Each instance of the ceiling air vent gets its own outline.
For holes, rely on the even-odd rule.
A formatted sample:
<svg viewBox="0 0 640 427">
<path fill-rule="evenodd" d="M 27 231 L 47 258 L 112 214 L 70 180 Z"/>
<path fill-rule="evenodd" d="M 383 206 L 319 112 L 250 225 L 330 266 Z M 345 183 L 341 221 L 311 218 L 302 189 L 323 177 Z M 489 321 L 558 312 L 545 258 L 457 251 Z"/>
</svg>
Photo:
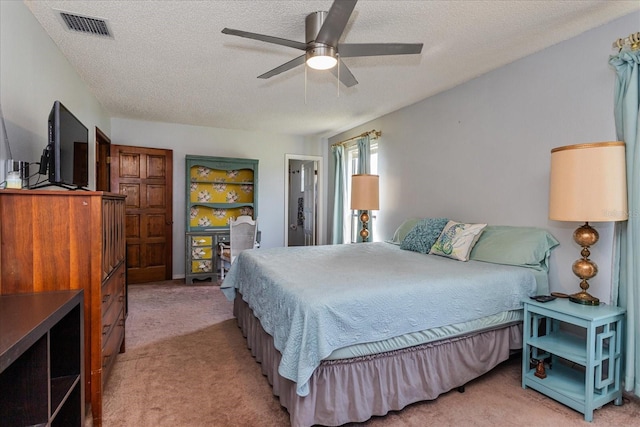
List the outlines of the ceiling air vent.
<svg viewBox="0 0 640 427">
<path fill-rule="evenodd" d="M 60 12 L 61 17 L 69 30 L 85 33 L 101 36 L 112 37 L 106 22 L 104 19 L 88 17 L 64 12 Z"/>
</svg>

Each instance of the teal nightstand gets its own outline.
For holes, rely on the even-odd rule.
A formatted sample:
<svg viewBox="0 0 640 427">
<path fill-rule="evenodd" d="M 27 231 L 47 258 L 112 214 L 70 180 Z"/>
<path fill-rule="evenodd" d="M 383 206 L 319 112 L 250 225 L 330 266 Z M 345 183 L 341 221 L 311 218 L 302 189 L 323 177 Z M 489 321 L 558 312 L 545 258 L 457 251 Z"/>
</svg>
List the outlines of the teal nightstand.
<svg viewBox="0 0 640 427">
<path fill-rule="evenodd" d="M 590 306 L 573 303 L 566 299 L 558 299 L 544 303 L 528 299 L 524 300 L 523 365 L 522 388 L 530 387 L 584 414 L 585 421 L 593 421 L 593 410 L 613 401 L 617 405 L 622 405 L 621 374 L 621 356 L 625 310 L 621 308 L 606 305 Z M 545 378 L 536 377 L 536 366 L 531 360 L 545 359 Z M 561 323 L 569 324 L 561 327 Z"/>
</svg>

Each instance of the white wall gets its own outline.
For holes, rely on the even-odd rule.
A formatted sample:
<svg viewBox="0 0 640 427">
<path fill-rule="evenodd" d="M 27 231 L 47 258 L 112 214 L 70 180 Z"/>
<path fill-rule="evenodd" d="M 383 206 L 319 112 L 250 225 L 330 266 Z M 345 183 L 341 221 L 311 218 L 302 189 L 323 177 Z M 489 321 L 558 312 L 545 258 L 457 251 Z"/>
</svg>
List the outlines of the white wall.
<svg viewBox="0 0 640 427">
<path fill-rule="evenodd" d="M 331 138 L 329 144 L 374 128 L 383 134 L 379 144 L 379 169 L 381 188 L 381 209 L 378 213 L 378 240 L 390 238 L 398 225 L 408 217 L 444 216 L 459 221 L 509 225 L 528 225 L 547 228 L 562 244 L 553 252 L 550 279 L 552 291 L 579 292 L 578 280 L 571 271 L 571 265 L 579 256 L 580 248 L 573 242 L 572 233 L 580 224 L 547 220 L 550 150 L 555 147 L 579 143 L 615 140 L 613 105 L 614 72 L 607 63 L 613 41 L 638 30 L 640 13 L 634 13 L 477 78 L 455 88 Z M 592 250 L 591 259 L 599 265 L 599 273 L 591 282 L 590 292 L 606 303 L 610 300 L 611 255 L 613 227 L 608 223 L 594 224 L 600 233 L 600 241 Z M 329 194 L 328 211 L 331 217 L 333 197 Z M 332 182 L 332 168 L 327 175 Z M 332 158 L 326 147 L 325 155 Z M 329 182 L 329 193 L 334 184 Z M 462 57 L 459 66 L 465 66 Z"/>
<path fill-rule="evenodd" d="M 185 268 L 184 264 L 185 202 L 185 154 L 258 159 L 259 163 L 258 215 L 262 247 L 284 246 L 284 221 L 285 191 L 284 174 L 286 169 L 285 154 L 321 155 L 321 144 L 307 141 L 304 137 L 204 127 L 113 118 L 111 122 L 111 144 L 168 149 L 173 150 L 173 220 L 173 277 L 184 277 Z"/>
<path fill-rule="evenodd" d="M 89 141 L 95 141 L 95 126 L 99 128 L 108 135 L 110 131 L 110 120 L 108 115 L 29 10 L 22 1 L 0 1 L 0 100 L 13 159 L 39 163 L 41 152 L 47 144 L 47 128 L 48 116 L 55 100 L 60 100 L 89 130 Z M 95 189 L 95 144 L 89 144 L 89 169 L 90 187 Z M 4 164 L 8 154 L 6 147 L 0 144 L 0 163 Z M 37 172 L 37 165 L 31 165 L 31 173 Z M 4 171 L 0 168 L 0 182 L 4 177 Z"/>
</svg>

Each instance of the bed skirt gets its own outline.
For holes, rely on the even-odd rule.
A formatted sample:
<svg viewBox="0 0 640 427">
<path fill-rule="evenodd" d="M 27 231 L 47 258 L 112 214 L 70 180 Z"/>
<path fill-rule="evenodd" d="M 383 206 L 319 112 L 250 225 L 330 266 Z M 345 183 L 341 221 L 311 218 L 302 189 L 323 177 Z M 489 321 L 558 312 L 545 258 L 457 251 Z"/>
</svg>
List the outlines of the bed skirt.
<svg viewBox="0 0 640 427">
<path fill-rule="evenodd" d="M 238 292 L 234 302 L 234 315 L 252 353 L 272 387 L 274 395 L 278 396 L 281 404 L 288 410 L 292 427 L 299 427 L 316 425 L 336 426 L 351 422 L 363 422 L 376 415 L 384 415 L 393 410 L 399 410 L 410 404 L 420 401 L 436 399 L 439 395 L 461 386 L 489 371 L 508 358 L 512 351 L 522 348 L 522 322 L 496 328 L 399 350 L 368 356 L 337 360 L 325 361 L 315 370 L 309 382 L 310 392 L 306 397 L 297 396 L 295 383 L 279 375 L 278 371 L 281 355 L 273 346 L 273 338 L 264 331 L 250 308 Z"/>
</svg>

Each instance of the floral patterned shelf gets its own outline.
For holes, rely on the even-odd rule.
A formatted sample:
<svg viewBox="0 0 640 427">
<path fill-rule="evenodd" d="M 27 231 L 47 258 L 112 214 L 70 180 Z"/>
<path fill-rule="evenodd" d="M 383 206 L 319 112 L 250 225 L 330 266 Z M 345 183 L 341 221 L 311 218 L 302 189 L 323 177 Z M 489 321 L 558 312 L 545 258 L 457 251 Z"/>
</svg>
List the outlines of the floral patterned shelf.
<svg viewBox="0 0 640 427">
<path fill-rule="evenodd" d="M 254 184 L 238 183 L 196 183 L 192 182 L 190 185 L 190 201 L 193 203 L 199 202 L 208 203 L 249 203 L 253 202 L 254 196 Z"/>
<path fill-rule="evenodd" d="M 253 216 L 253 208 L 249 206 L 245 206 L 230 208 L 217 208 L 199 205 L 190 207 L 190 217 L 189 221 L 190 227 L 198 228 L 207 227 L 227 227 L 230 219 L 238 216 L 245 215 Z"/>
<path fill-rule="evenodd" d="M 202 182 L 225 183 L 254 183 L 254 173 L 252 169 L 224 170 L 212 169 L 205 166 L 195 166 L 191 168 L 190 178 L 192 182 Z"/>
</svg>

